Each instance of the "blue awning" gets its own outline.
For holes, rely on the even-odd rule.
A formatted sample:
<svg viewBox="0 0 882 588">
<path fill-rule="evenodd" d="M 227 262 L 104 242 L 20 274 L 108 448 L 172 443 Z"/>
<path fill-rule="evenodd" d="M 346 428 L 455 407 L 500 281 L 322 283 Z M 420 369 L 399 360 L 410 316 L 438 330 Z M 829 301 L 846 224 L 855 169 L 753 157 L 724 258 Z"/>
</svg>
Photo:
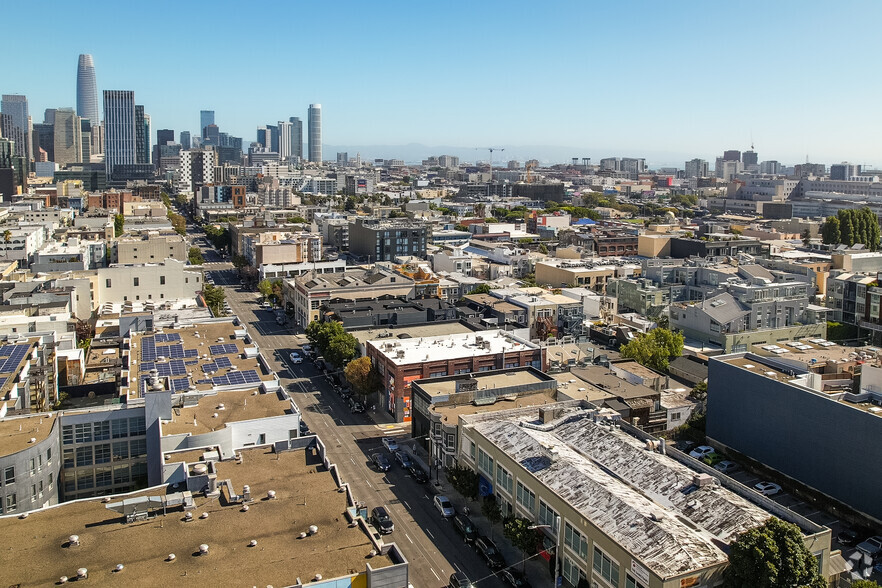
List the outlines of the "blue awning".
<svg viewBox="0 0 882 588">
<path fill-rule="evenodd" d="M 479 475 L 479 496 L 489 496 L 493 494 L 492 483 L 483 477 L 484 476 Z"/>
</svg>

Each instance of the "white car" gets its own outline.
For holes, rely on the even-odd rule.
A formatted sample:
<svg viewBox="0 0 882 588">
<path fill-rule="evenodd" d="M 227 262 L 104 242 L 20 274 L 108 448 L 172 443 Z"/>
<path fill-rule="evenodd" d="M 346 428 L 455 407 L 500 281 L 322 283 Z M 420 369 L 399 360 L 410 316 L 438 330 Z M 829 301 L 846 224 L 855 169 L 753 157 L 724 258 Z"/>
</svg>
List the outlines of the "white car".
<svg viewBox="0 0 882 588">
<path fill-rule="evenodd" d="M 735 461 L 725 460 L 718 463 L 714 466 L 713 465 L 714 469 L 726 474 L 737 471 L 740 467 Z"/>
<path fill-rule="evenodd" d="M 777 484 L 763 481 L 756 484 L 754 487 L 755 490 L 764 495 L 769 496 L 775 495 L 783 491 L 782 490 L 781 486 Z"/>
<path fill-rule="evenodd" d="M 293 364 L 300 364 L 303 362 L 303 358 L 297 354 L 293 352 L 289 354 L 290 360 Z"/>
<path fill-rule="evenodd" d="M 435 506 L 439 511 L 444 518 L 449 518 L 455 516 L 455 510 L 452 504 L 446 496 L 440 495 L 435 496 L 433 501 Z"/>
<path fill-rule="evenodd" d="M 692 450 L 689 455 L 694 458 L 699 459 L 699 460 L 709 454 L 714 452 L 713 448 L 709 446 L 699 446 Z"/>
<path fill-rule="evenodd" d="M 395 438 L 391 437 L 383 437 L 382 442 L 386 449 L 392 453 L 393 453 L 399 450 L 399 446 Z"/>
</svg>

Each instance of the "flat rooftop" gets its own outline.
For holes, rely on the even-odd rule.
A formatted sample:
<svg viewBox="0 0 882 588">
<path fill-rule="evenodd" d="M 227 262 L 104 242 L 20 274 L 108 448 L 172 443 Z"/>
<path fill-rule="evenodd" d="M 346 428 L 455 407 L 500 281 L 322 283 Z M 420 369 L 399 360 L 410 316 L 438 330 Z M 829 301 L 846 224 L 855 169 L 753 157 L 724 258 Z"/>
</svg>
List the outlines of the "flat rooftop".
<svg viewBox="0 0 882 588">
<path fill-rule="evenodd" d="M 458 321 L 451 321 L 447 322 L 437 322 L 414 325 L 389 325 L 365 329 L 353 329 L 348 331 L 363 345 L 368 341 L 378 340 L 382 342 L 387 341 L 400 341 L 399 336 L 405 335 L 404 339 L 423 337 L 442 337 L 440 336 L 474 333 L 474 329 Z"/>
<path fill-rule="evenodd" d="M 164 329 L 161 333 L 136 335 L 132 338 L 130 360 L 130 379 L 129 398 L 142 397 L 151 375 L 151 370 L 156 370 L 162 387 L 176 393 L 195 391 L 242 389 L 258 389 L 263 381 L 274 381 L 274 376 L 262 368 L 257 357 L 245 357 L 245 349 L 255 347 L 236 334 L 245 332 L 244 327 L 234 325 L 232 321 L 201 323 L 175 329 Z"/>
<path fill-rule="evenodd" d="M 243 463 L 217 462 L 218 480 L 229 479 L 237 492 L 249 484 L 254 500 L 247 513 L 237 504 L 229 505 L 224 498 L 208 498 L 195 494 L 194 521 L 184 523 L 184 512 L 178 507 L 147 521 L 125 524 L 123 516 L 109 509 L 99 500 L 71 503 L 31 513 L 25 520 L 14 517 L 0 518 L 0 548 L 7 563 L 3 571 L 5 583 L 23 586 L 43 586 L 55 584 L 61 576 L 76 577 L 77 568 L 88 568 L 90 582 L 103 586 L 215 586 L 294 585 L 298 577 L 308 583 L 317 573 L 328 579 L 364 571 L 367 563 L 378 569 L 394 563 L 386 556 L 367 557 L 373 546 L 359 527 L 349 528 L 346 517 L 346 495 L 338 492 L 332 476 L 310 452 L 302 450 L 274 454 L 261 448 L 241 451 Z M 311 525 L 318 526 L 318 534 L 302 539 L 298 538 Z M 80 546 L 65 547 L 71 534 L 79 535 Z M 139 492 L 141 496 L 163 495 L 163 488 Z M 209 555 L 198 556 L 198 548 L 200 544 L 209 544 Z M 277 492 L 277 500 L 264 500 L 268 489 Z M 117 563 L 126 566 L 121 573 L 112 572 Z M 174 562 L 165 561 L 170 553 L 177 555 Z M 249 547 L 250 540 L 257 540 L 257 546 Z M 209 515 L 206 519 L 199 518 L 203 511 Z"/>
<path fill-rule="evenodd" d="M 492 372 L 486 373 L 478 372 L 465 376 L 449 376 L 419 380 L 420 388 L 434 398 L 441 396 L 448 396 L 456 393 L 456 387 L 458 382 L 469 380 L 477 382 L 477 389 L 498 389 L 552 381 L 550 377 L 539 372 L 535 372 L 525 369 L 516 369 L 503 372 Z"/>
<path fill-rule="evenodd" d="M 25 449 L 32 445 L 30 439 L 36 439 L 37 443 L 46 439 L 49 435 L 56 419 L 56 413 L 49 413 L 24 416 L 13 416 L 0 419 L 0 454 L 9 455 Z"/>
<path fill-rule="evenodd" d="M 460 416 L 493 412 L 513 409 L 547 405 L 558 401 L 556 391 L 543 391 L 514 398 L 499 399 L 493 404 L 476 406 L 470 403 L 455 405 L 431 405 L 430 410 L 438 414 L 443 422 L 450 424 L 456 424 Z"/>
<path fill-rule="evenodd" d="M 762 524 L 773 515 L 715 482 L 699 487 L 694 483 L 697 472 L 668 456 L 646 449 L 644 443 L 619 428 L 593 420 L 592 411 L 571 405 L 560 409 L 556 419 L 542 426 L 537 409 L 527 409 L 503 416 L 479 415 L 465 418 L 466 424 L 514 461 L 527 469 L 538 482 L 556 494 L 586 519 L 662 578 L 669 578 L 703 568 L 727 563 L 728 557 L 721 547 L 735 539 L 739 533 Z M 552 462 L 550 448 L 555 448 L 558 458 Z"/>
<path fill-rule="evenodd" d="M 406 339 L 381 339 L 366 342 L 379 350 L 392 362 L 397 365 L 407 365 L 429 361 L 451 360 L 465 357 L 495 355 L 505 352 L 517 352 L 527 350 L 539 349 L 538 345 L 517 338 L 501 330 L 487 330 L 489 331 L 462 333 L 437 336 L 424 336 Z"/>
<path fill-rule="evenodd" d="M 276 392 L 264 394 L 255 394 L 251 390 L 223 391 L 217 395 L 205 396 L 199 399 L 197 407 L 173 408 L 171 421 L 161 423 L 163 436 L 186 433 L 197 435 L 221 429 L 228 423 L 285 415 L 292 413 L 292 404 L 290 400 L 282 400 Z"/>
</svg>

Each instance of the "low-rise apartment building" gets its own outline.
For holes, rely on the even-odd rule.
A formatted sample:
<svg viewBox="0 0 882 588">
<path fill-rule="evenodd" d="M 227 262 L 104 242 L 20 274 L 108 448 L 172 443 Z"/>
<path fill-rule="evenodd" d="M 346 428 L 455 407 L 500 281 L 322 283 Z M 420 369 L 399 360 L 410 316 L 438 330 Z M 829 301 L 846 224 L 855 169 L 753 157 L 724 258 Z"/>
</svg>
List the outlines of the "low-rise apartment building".
<svg viewBox="0 0 882 588">
<path fill-rule="evenodd" d="M 125 264 L 158 263 L 170 258 L 182 262 L 188 262 L 189 245 L 184 237 L 173 232 L 147 231 L 133 234 L 127 234 L 119 238 L 114 242 L 111 257 L 114 263 Z"/>
</svg>

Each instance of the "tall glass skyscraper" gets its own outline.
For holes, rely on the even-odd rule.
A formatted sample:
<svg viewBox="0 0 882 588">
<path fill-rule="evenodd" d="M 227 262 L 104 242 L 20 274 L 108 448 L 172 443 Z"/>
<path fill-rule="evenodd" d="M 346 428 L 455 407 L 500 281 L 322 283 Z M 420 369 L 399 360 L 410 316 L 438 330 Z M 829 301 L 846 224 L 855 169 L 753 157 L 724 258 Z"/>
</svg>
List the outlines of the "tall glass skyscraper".
<svg viewBox="0 0 882 588">
<path fill-rule="evenodd" d="M 89 119 L 92 125 L 96 125 L 100 124 L 100 117 L 97 88 L 94 65 L 92 56 L 88 54 L 80 54 L 79 57 L 77 73 L 77 100 L 76 105 L 77 115 L 81 118 Z"/>
<path fill-rule="evenodd" d="M 205 128 L 215 124 L 215 111 L 211 110 L 201 110 L 200 113 L 200 136 L 206 139 Z"/>
<path fill-rule="evenodd" d="M 105 130 L 105 157 L 106 173 L 109 178 L 112 174 L 115 165 L 136 164 L 136 140 L 135 109 L 134 92 L 121 90 L 106 90 L 103 92 L 104 98 Z"/>
<path fill-rule="evenodd" d="M 308 157 L 311 162 L 318 163 L 322 163 L 322 145 L 321 122 L 321 104 L 310 104 L 308 111 Z"/>
<path fill-rule="evenodd" d="M 29 118 L 28 109 L 28 102 L 26 96 L 22 95 L 2 95 L 2 99 L 0 99 L 0 112 L 11 116 L 12 128 L 11 136 L 5 137 L 15 141 L 15 155 L 19 157 L 24 157 L 31 159 Z"/>
<path fill-rule="evenodd" d="M 301 119 L 297 117 L 290 117 L 289 120 L 293 125 L 292 132 L 292 156 L 295 156 L 300 159 L 303 159 L 303 132 Z"/>
</svg>

